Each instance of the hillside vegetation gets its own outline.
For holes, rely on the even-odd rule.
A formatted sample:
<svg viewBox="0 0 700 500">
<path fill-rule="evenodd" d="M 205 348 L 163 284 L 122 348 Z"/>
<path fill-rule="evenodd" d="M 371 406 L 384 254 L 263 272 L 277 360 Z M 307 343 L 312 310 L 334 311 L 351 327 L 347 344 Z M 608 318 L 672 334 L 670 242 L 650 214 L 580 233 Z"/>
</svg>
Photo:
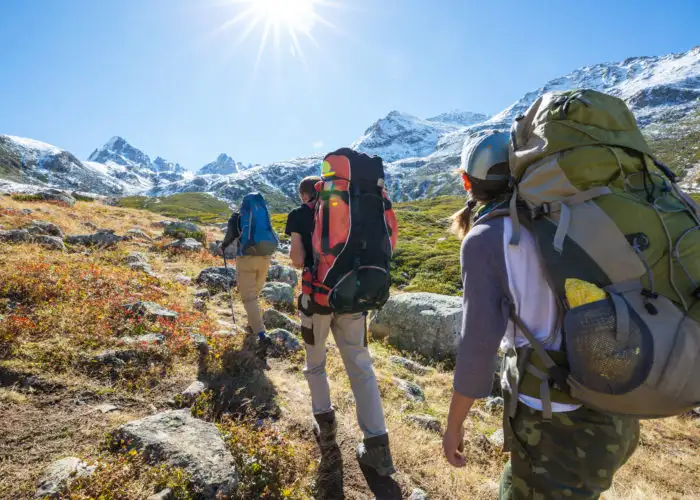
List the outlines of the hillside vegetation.
<svg viewBox="0 0 700 500">
<path fill-rule="evenodd" d="M 211 223 L 224 222 L 229 218 L 231 211 L 228 204 L 206 193 L 180 193 L 162 197 L 131 196 L 119 199 L 119 206 L 130 208 L 144 209 L 164 216 L 205 223 Z"/>
</svg>

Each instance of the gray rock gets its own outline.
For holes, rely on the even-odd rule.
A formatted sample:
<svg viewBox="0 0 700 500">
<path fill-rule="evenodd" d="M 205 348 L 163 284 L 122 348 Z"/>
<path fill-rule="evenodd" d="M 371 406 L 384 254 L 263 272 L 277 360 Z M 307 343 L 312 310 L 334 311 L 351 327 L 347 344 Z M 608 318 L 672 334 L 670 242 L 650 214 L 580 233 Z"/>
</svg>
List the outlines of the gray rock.
<svg viewBox="0 0 700 500">
<path fill-rule="evenodd" d="M 493 413 L 498 411 L 504 407 L 504 399 L 501 397 L 488 397 L 484 405 L 486 410 Z"/>
<path fill-rule="evenodd" d="M 137 228 L 134 228 L 127 231 L 127 234 L 132 237 L 136 239 L 140 239 L 148 241 L 152 241 L 152 237 L 147 234 L 142 230 Z"/>
<path fill-rule="evenodd" d="M 159 492 L 148 497 L 147 500 L 171 500 L 173 496 L 173 491 L 169 488 L 167 488 Z"/>
<path fill-rule="evenodd" d="M 192 279 L 188 276 L 181 274 L 180 274 L 175 277 L 175 281 L 181 284 L 186 286 L 191 284 L 192 283 Z"/>
<path fill-rule="evenodd" d="M 94 246 L 105 248 L 110 247 L 123 240 L 124 238 L 115 234 L 113 230 L 100 230 L 95 233 L 88 235 L 78 235 L 68 236 L 65 241 L 71 245 Z"/>
<path fill-rule="evenodd" d="M 138 344 L 158 345 L 163 343 L 166 339 L 165 335 L 159 334 L 150 333 L 137 336 L 123 336 L 118 339 L 121 343 L 129 345 Z"/>
<path fill-rule="evenodd" d="M 496 448 L 502 448 L 504 444 L 504 432 L 502 428 L 500 428 L 488 437 L 488 441 Z"/>
<path fill-rule="evenodd" d="M 399 356 L 393 355 L 389 357 L 389 361 L 392 363 L 402 367 L 411 372 L 418 375 L 424 375 L 430 372 L 429 368 L 409 359 Z"/>
<path fill-rule="evenodd" d="M 106 365 L 118 368 L 122 368 L 128 363 L 145 363 L 147 359 L 147 355 L 144 353 L 137 350 L 129 349 L 122 350 L 113 350 L 103 352 L 94 356 L 88 360 L 88 365 Z"/>
<path fill-rule="evenodd" d="M 197 298 L 205 300 L 210 298 L 211 294 L 209 290 L 207 289 L 199 289 L 194 292 L 194 297 Z"/>
<path fill-rule="evenodd" d="M 152 267 L 150 264 L 141 262 L 135 262 L 137 263 L 133 263 L 129 264 L 129 266 L 132 270 L 144 272 L 144 273 L 152 276 L 156 276 L 152 269 Z"/>
<path fill-rule="evenodd" d="M 290 305 L 294 304 L 294 290 L 292 286 L 286 283 L 270 282 L 272 283 L 267 283 L 260 293 L 260 295 L 274 305 Z"/>
<path fill-rule="evenodd" d="M 234 268 L 229 267 L 227 272 L 226 267 L 211 267 L 202 270 L 196 279 L 195 282 L 201 286 L 205 287 L 211 291 L 215 292 L 220 291 L 224 292 L 227 291 L 229 286 L 234 287 L 236 284 L 236 278 L 237 274 Z"/>
<path fill-rule="evenodd" d="M 175 221 L 173 222 L 167 222 L 164 226 L 164 235 L 180 239 L 187 238 L 197 235 L 203 235 L 202 229 L 194 223 L 182 221 Z"/>
<path fill-rule="evenodd" d="M 139 302 L 125 304 L 124 308 L 136 315 L 145 317 L 150 320 L 156 320 L 160 318 L 171 320 L 177 319 L 178 313 L 169 310 L 153 302 L 147 301 L 137 301 Z"/>
<path fill-rule="evenodd" d="M 403 350 L 417 352 L 428 358 L 439 359 L 454 359 L 461 329 L 462 313 L 462 298 L 422 292 L 393 295 L 380 311 L 373 312 L 370 317 L 369 330 L 375 338 L 387 338 L 389 343 Z"/>
<path fill-rule="evenodd" d="M 414 488 L 408 500 L 428 500 L 428 496 L 426 492 L 419 488 Z"/>
<path fill-rule="evenodd" d="M 205 382 L 197 380 L 193 382 L 181 393 L 182 401 L 184 405 L 191 405 L 196 399 L 199 395 L 205 392 L 209 388 Z"/>
<path fill-rule="evenodd" d="M 296 336 L 287 330 L 281 329 L 276 329 L 271 331 L 267 332 L 268 337 L 274 342 L 268 352 L 271 357 L 282 357 L 290 353 L 299 351 L 303 348 L 302 344 Z"/>
<path fill-rule="evenodd" d="M 301 324 L 282 313 L 274 309 L 268 309 L 264 311 L 262 318 L 265 326 L 267 330 L 277 329 L 281 329 L 297 333 L 301 332 Z"/>
<path fill-rule="evenodd" d="M 17 243 L 30 242 L 34 240 L 32 236 L 27 230 L 21 229 L 23 230 L 0 230 L 0 242 Z"/>
<path fill-rule="evenodd" d="M 421 428 L 437 433 L 442 434 L 442 426 L 440 421 L 436 418 L 429 415 L 416 414 L 414 415 L 409 415 L 405 417 L 407 421 Z"/>
<path fill-rule="evenodd" d="M 29 215 L 33 213 L 34 212 L 30 209 L 28 209 L 24 208 L 26 209 L 21 209 L 20 212 L 21 215 Z"/>
<path fill-rule="evenodd" d="M 37 490 L 34 496 L 36 498 L 57 498 L 63 489 L 70 485 L 76 478 L 90 475 L 95 471 L 95 466 L 90 466 L 78 458 L 74 457 L 67 457 L 54 462 L 45 470 L 37 482 Z"/>
<path fill-rule="evenodd" d="M 425 402 L 425 397 L 422 388 L 413 382 L 395 377 L 394 380 L 395 385 L 402 391 L 403 391 L 408 399 L 415 402 Z"/>
<path fill-rule="evenodd" d="M 66 237 L 63 232 L 59 227 L 52 223 L 45 221 L 37 220 L 33 220 L 31 225 L 26 228 L 31 234 L 36 235 L 43 235 L 54 236 L 62 239 Z"/>
<path fill-rule="evenodd" d="M 140 252 L 130 252 L 124 259 L 124 263 L 131 264 L 141 263 L 148 264 L 148 259 L 146 255 Z"/>
<path fill-rule="evenodd" d="M 290 254 L 291 246 L 289 243 L 286 243 L 280 242 L 278 246 L 278 252 L 283 255 L 288 255 Z"/>
<path fill-rule="evenodd" d="M 72 207 L 76 204 L 76 199 L 69 194 L 59 190 L 53 189 L 49 189 L 38 193 L 40 197 L 44 200 L 49 201 L 56 201 L 67 204 Z"/>
<path fill-rule="evenodd" d="M 39 235 L 34 237 L 34 242 L 44 247 L 49 249 L 62 251 L 66 250 L 64 242 L 62 238 L 55 236 L 43 235 Z"/>
<path fill-rule="evenodd" d="M 197 333 L 190 333 L 189 338 L 193 345 L 203 354 L 208 354 L 209 350 L 209 345 L 206 338 L 202 335 Z"/>
<path fill-rule="evenodd" d="M 267 277 L 267 281 L 285 283 L 291 285 L 292 287 L 296 287 L 299 278 L 296 270 L 290 267 L 282 265 L 272 265 L 269 269 Z"/>
<path fill-rule="evenodd" d="M 195 298 L 193 302 L 193 308 L 198 311 L 206 311 L 207 307 L 207 304 L 205 300 L 201 298 Z"/>
<path fill-rule="evenodd" d="M 214 424 L 197 419 L 192 416 L 189 409 L 162 412 L 121 426 L 115 434 L 116 441 L 124 440 L 128 449 L 137 449 L 151 462 L 161 462 L 173 467 L 181 468 L 190 475 L 193 482 L 201 491 L 202 498 L 214 500 L 219 495 L 232 497 L 237 488 L 238 476 L 232 456 Z"/>
<path fill-rule="evenodd" d="M 96 406 L 94 410 L 99 411 L 104 414 L 113 412 L 119 410 L 119 408 L 112 404 L 106 403 Z"/>
<path fill-rule="evenodd" d="M 165 246 L 166 249 L 188 252 L 193 252 L 201 250 L 203 246 L 200 242 L 192 238 L 187 238 L 183 239 L 179 239 Z"/>
</svg>

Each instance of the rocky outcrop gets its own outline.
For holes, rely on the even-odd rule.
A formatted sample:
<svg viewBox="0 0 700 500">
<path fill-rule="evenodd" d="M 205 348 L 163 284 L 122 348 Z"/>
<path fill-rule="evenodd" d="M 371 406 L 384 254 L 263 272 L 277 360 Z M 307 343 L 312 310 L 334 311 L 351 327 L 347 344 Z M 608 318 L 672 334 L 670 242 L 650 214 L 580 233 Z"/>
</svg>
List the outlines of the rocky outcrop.
<svg viewBox="0 0 700 500">
<path fill-rule="evenodd" d="M 124 305 L 125 309 L 135 315 L 138 316 L 144 317 L 149 320 L 154 321 L 159 319 L 174 320 L 178 318 L 178 313 L 167 309 L 153 302 L 147 301 L 138 301 L 140 302 L 129 303 Z"/>
<path fill-rule="evenodd" d="M 193 238 L 187 237 L 189 238 L 179 239 L 165 246 L 166 249 L 171 250 L 182 252 L 193 252 L 201 250 L 203 246 L 201 243 Z"/>
<path fill-rule="evenodd" d="M 70 245 L 95 246 L 102 248 L 110 247 L 122 241 L 124 238 L 115 234 L 115 232 L 111 230 L 100 230 L 95 233 L 87 235 L 78 235 L 68 236 L 65 241 Z"/>
<path fill-rule="evenodd" d="M 296 270 L 290 267 L 282 265 L 277 264 L 273 265 L 269 268 L 267 279 L 268 281 L 285 283 L 291 285 L 292 287 L 296 287 L 299 278 Z"/>
<path fill-rule="evenodd" d="M 292 286 L 286 283 L 272 282 L 271 283 L 267 283 L 260 293 L 260 295 L 272 304 L 276 306 L 281 305 L 285 305 L 289 306 L 294 304 L 294 290 Z"/>
<path fill-rule="evenodd" d="M 43 473 L 37 482 L 37 489 L 34 497 L 38 499 L 54 498 L 58 498 L 61 491 L 77 478 L 92 474 L 95 470 L 95 466 L 90 466 L 78 458 L 74 457 L 67 457 L 52 463 Z"/>
<path fill-rule="evenodd" d="M 47 201 L 54 201 L 58 202 L 63 203 L 71 207 L 75 205 L 76 201 L 74 197 L 67 193 L 56 189 L 48 189 L 37 194 L 44 200 Z"/>
<path fill-rule="evenodd" d="M 272 342 L 272 344 L 268 350 L 268 355 L 272 357 L 282 357 L 291 353 L 302 350 L 302 345 L 298 338 L 287 330 L 280 329 L 276 329 L 266 333 Z"/>
<path fill-rule="evenodd" d="M 262 318 L 265 326 L 267 330 L 278 329 L 283 329 L 295 333 L 299 333 L 301 330 L 301 324 L 282 313 L 274 309 L 268 309 L 264 311 Z"/>
<path fill-rule="evenodd" d="M 201 271 L 195 281 L 199 285 L 205 287 L 213 292 L 222 292 L 227 291 L 229 286 L 232 287 L 236 285 L 237 274 L 235 269 L 230 267 L 227 269 L 224 267 L 209 267 Z"/>
<path fill-rule="evenodd" d="M 389 343 L 403 350 L 416 352 L 433 359 L 454 358 L 461 329 L 462 315 L 462 298 L 429 293 L 407 293 L 392 296 L 382 309 L 370 315 L 369 331 L 376 338 L 387 338 Z"/>
<path fill-rule="evenodd" d="M 234 496 L 238 482 L 238 476 L 232 456 L 214 424 L 197 419 L 192 416 L 189 409 L 164 412 L 131 422 L 120 427 L 115 434 L 115 442 L 123 441 L 128 448 L 140 451 L 147 460 L 154 463 L 165 463 L 170 466 L 180 468 L 190 475 L 193 483 L 200 491 L 203 498 L 212 500 L 219 496 Z"/>
</svg>

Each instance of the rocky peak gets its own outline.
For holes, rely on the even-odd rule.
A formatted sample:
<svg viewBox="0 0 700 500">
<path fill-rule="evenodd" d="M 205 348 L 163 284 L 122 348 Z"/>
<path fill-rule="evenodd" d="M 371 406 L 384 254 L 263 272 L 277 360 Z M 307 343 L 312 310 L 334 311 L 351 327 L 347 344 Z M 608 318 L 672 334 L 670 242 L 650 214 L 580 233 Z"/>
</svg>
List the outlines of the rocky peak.
<svg viewBox="0 0 700 500">
<path fill-rule="evenodd" d="M 224 153 L 221 153 L 214 162 L 212 162 L 206 165 L 199 170 L 198 174 L 202 175 L 205 174 L 211 174 L 228 175 L 237 173 L 241 170 L 243 166 L 238 164 L 234 159 Z"/>
</svg>

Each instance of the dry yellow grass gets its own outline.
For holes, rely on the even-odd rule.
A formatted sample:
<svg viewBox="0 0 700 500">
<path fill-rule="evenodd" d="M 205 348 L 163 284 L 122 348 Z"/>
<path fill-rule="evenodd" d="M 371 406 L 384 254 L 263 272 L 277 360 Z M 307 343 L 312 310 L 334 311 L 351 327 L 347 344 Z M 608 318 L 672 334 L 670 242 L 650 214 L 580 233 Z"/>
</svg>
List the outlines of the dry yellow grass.
<svg viewBox="0 0 700 500">
<path fill-rule="evenodd" d="M 75 455 L 105 464 L 101 479 L 133 481 L 133 486 L 121 498 L 136 498 L 153 488 L 160 476 L 158 470 L 138 475 L 134 463 L 112 463 L 114 455 L 105 455 L 104 436 L 121 423 L 169 408 L 167 403 L 197 376 L 197 357 L 191 349 L 177 351 L 168 361 L 164 375 L 146 384 L 125 385 L 118 380 L 91 376 L 74 363 L 82 354 L 113 346 L 112 336 L 95 336 L 94 345 L 86 342 L 88 319 L 77 314 L 51 323 L 56 329 L 31 338 L 25 329 L 17 338 L 11 354 L 0 359 L 0 498 L 26 498 L 32 493 L 34 481 L 44 466 L 57 458 Z M 481 438 L 500 427 L 500 415 L 488 413 L 479 402 L 468 419 L 465 448 L 470 459 L 466 469 L 452 469 L 442 457 L 440 435 L 417 427 L 405 420 L 405 413 L 428 413 L 444 423 L 451 395 L 452 373 L 437 365 L 428 375 L 417 376 L 387 361 L 393 349 L 379 342 L 370 342 L 399 474 L 395 475 L 407 498 L 414 486 L 426 490 L 431 499 L 496 499 L 500 472 L 507 457 L 489 445 Z M 283 439 L 283 455 L 290 446 L 294 453 L 279 473 L 294 498 L 310 498 L 317 478 L 319 459 L 311 431 L 310 400 L 299 355 L 288 360 L 271 360 L 265 370 L 248 356 L 242 336 L 230 341 L 212 340 L 212 370 L 225 368 L 217 362 L 228 362 L 227 372 L 238 385 L 238 399 L 249 398 L 249 407 L 277 413 L 260 436 L 251 430 L 249 443 L 261 447 L 261 457 L 277 467 L 267 448 L 270 437 Z M 220 265 L 220 261 L 204 252 L 185 257 L 152 250 L 152 244 L 135 240 L 119 244 L 116 250 L 94 250 L 88 255 L 55 253 L 31 244 L 0 245 L 0 273 L 15 274 L 38 262 L 51 262 L 59 267 L 98 266 L 106 280 L 130 284 L 127 293 L 140 293 L 189 313 L 193 288 L 177 283 L 176 276 L 183 274 L 193 279 L 204 266 Z M 617 475 L 612 489 L 603 496 L 607 500 L 638 499 L 700 499 L 700 420 L 681 417 L 643 423 L 640 448 Z M 0 200 L 0 225 L 5 229 L 21 227 L 37 218 L 55 223 L 68 234 L 90 233 L 96 227 L 116 230 L 120 235 L 137 226 L 155 237 L 162 232 L 152 224 L 164 218 L 148 212 L 81 202 L 71 209 L 45 203 L 17 202 L 3 196 Z M 345 468 L 345 494 L 348 499 L 366 499 L 369 492 L 354 459 L 354 446 L 362 437 L 355 421 L 355 405 L 342 361 L 331 337 L 329 341 L 328 369 L 333 399 L 339 410 L 340 438 Z M 157 284 L 130 270 L 120 261 L 131 250 L 146 252 L 155 272 L 163 276 Z M 393 376 L 414 381 L 425 390 L 426 403 L 408 403 L 393 383 Z M 216 325 L 216 319 L 229 320 L 226 295 L 214 298 L 203 321 Z M 120 405 L 120 412 L 105 415 L 91 410 L 102 401 Z M 239 323 L 245 323 L 245 314 L 235 293 L 235 312 Z M 29 391 L 25 377 L 38 374 L 40 381 Z M 221 232 L 209 227 L 209 240 L 222 238 Z M 216 409 L 204 400 L 199 407 L 204 413 Z M 24 207 L 35 211 L 28 216 L 18 213 Z M 72 498 L 86 498 L 77 491 Z"/>
</svg>

